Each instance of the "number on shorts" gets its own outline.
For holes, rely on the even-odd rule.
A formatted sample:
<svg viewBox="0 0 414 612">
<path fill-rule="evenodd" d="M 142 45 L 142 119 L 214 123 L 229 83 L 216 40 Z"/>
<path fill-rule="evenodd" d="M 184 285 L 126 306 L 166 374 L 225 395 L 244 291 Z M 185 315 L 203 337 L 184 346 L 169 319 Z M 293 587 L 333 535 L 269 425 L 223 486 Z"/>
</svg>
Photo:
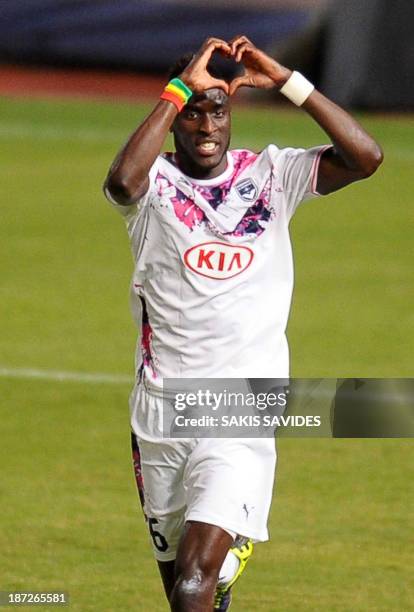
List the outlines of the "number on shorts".
<svg viewBox="0 0 414 612">
<path fill-rule="evenodd" d="M 154 518 L 149 518 L 149 529 L 154 545 L 159 552 L 165 552 L 168 548 L 168 544 L 164 536 L 153 528 L 154 525 L 158 524 L 158 520 Z"/>
</svg>

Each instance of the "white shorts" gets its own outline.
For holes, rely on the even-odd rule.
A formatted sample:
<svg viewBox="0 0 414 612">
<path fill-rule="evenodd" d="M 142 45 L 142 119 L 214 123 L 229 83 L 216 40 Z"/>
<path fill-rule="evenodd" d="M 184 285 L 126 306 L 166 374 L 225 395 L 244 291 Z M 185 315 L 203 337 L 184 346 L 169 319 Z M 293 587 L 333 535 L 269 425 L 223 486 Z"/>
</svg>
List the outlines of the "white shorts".
<svg viewBox="0 0 414 612">
<path fill-rule="evenodd" d="M 272 496 L 276 458 L 275 442 L 273 438 L 225 438 L 203 438 L 181 439 L 161 438 L 158 417 L 161 413 L 162 399 L 149 394 L 140 384 L 131 397 L 131 418 L 135 471 L 146 518 L 147 518 L 155 556 L 158 561 L 175 560 L 178 544 L 186 521 L 199 521 L 218 526 L 227 531 L 249 537 L 255 541 L 266 541 L 268 537 L 267 522 Z"/>
</svg>

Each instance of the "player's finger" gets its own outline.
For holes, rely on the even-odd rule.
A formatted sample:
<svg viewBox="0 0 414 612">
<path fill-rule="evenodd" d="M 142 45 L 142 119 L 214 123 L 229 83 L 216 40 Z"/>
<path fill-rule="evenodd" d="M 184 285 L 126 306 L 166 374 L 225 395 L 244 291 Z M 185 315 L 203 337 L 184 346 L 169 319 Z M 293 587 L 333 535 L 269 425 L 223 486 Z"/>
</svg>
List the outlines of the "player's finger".
<svg viewBox="0 0 414 612">
<path fill-rule="evenodd" d="M 229 88 L 229 96 L 232 96 L 236 92 L 239 87 L 244 86 L 251 86 L 249 78 L 245 75 L 244 75 L 240 77 L 237 77 L 231 81 Z"/>
<path fill-rule="evenodd" d="M 201 48 L 206 48 L 211 44 L 215 43 L 219 43 L 230 46 L 228 45 L 230 44 L 226 41 L 225 40 L 214 37 L 208 37 L 204 42 Z"/>
<path fill-rule="evenodd" d="M 248 43 L 252 44 L 250 40 L 244 35 L 239 35 L 231 40 L 229 43 L 231 50 L 231 54 L 234 56 L 236 54 L 237 50 L 238 47 L 243 44 Z"/>
<path fill-rule="evenodd" d="M 229 44 L 225 41 L 220 39 L 214 38 L 210 38 L 206 40 L 199 53 L 200 57 L 209 56 L 207 57 L 211 57 L 212 53 L 217 50 L 227 54 L 231 54 L 231 49 Z"/>
<path fill-rule="evenodd" d="M 231 46 L 236 43 L 239 42 L 247 42 L 250 40 L 243 34 L 239 34 L 235 36 L 229 41 L 229 45 Z"/>
<path fill-rule="evenodd" d="M 230 56 L 231 53 L 230 48 L 227 44 L 228 43 L 214 42 L 209 45 L 200 56 L 197 60 L 197 66 L 202 67 L 200 68 L 206 69 L 209 62 L 213 54 L 213 53 L 217 51 L 226 55 L 226 56 Z"/>
<path fill-rule="evenodd" d="M 208 88 L 220 88 L 224 90 L 227 95 L 231 95 L 229 93 L 229 85 L 226 81 L 219 79 L 211 78 L 208 84 Z"/>
<path fill-rule="evenodd" d="M 225 47 L 227 48 L 218 48 L 214 50 L 219 53 L 225 57 L 228 58 L 231 56 L 231 50 L 230 46 Z"/>
<path fill-rule="evenodd" d="M 250 42 L 246 42 L 237 47 L 236 53 L 234 57 L 235 62 L 240 62 L 244 53 L 249 49 L 251 48 L 251 44 Z"/>
</svg>

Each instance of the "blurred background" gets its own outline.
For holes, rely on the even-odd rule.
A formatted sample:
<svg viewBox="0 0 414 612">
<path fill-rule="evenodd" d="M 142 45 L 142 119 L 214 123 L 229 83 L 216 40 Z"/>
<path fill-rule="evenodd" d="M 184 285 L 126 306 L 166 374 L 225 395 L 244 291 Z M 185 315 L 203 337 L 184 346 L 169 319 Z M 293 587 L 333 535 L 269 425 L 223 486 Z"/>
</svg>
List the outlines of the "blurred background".
<svg viewBox="0 0 414 612">
<path fill-rule="evenodd" d="M 326 94 L 343 106 L 379 110 L 407 110 L 414 106 L 414 3 L 406 0 L 291 0 L 208 0 L 16 0 L 2 3 L 0 10 L 0 63 L 7 64 L 109 70 L 164 76 L 173 59 L 186 52 L 197 49 L 206 37 L 213 35 L 227 40 L 239 33 L 245 33 L 254 42 L 287 65 L 301 70 Z M 6 82 L 14 79 L 12 73 L 4 70 L 0 75 L 2 91 L 24 86 Z M 26 82 L 28 88 L 48 88 L 41 75 Z M 74 88 L 75 84 L 64 73 L 59 87 Z M 84 85 L 99 94 L 99 85 L 90 76 Z M 139 91 L 140 85 L 131 80 L 130 96 Z M 153 80 L 142 83 L 141 90 L 156 85 Z M 124 91 L 125 80 L 120 80 L 120 96 Z M 101 93 L 105 93 L 105 83 L 101 74 Z"/>
</svg>

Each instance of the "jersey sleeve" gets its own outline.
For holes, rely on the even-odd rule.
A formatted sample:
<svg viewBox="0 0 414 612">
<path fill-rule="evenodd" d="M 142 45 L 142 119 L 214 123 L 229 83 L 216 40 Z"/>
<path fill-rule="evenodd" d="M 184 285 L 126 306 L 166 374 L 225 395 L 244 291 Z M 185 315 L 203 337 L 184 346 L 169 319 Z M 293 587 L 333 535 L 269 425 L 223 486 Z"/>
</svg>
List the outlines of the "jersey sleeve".
<svg viewBox="0 0 414 612">
<path fill-rule="evenodd" d="M 279 149 L 273 145 L 268 146 L 268 152 L 271 159 L 273 170 L 276 180 L 280 184 L 285 196 L 286 210 L 289 220 L 292 216 L 300 203 L 320 195 L 316 189 L 320 159 L 324 151 L 333 145 L 317 146 L 309 149 L 295 148 L 289 148 Z"/>
<path fill-rule="evenodd" d="M 149 179 L 149 183 L 147 191 L 135 202 L 129 205 L 122 205 L 116 202 L 112 197 L 108 189 L 104 188 L 104 193 L 107 199 L 113 207 L 113 208 L 119 212 L 126 222 L 128 226 L 138 214 L 149 202 L 155 190 L 155 182 L 158 170 L 159 158 L 157 158 L 150 170 L 148 177 Z"/>
</svg>

